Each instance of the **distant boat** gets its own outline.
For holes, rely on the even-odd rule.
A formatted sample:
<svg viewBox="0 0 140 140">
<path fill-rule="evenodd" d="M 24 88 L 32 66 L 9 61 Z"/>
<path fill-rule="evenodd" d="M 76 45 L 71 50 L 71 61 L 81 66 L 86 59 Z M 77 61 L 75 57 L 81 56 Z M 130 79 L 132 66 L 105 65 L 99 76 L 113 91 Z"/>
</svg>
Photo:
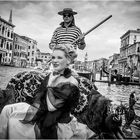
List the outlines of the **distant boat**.
<svg viewBox="0 0 140 140">
<path fill-rule="evenodd" d="M 100 82 L 113 84 L 120 85 L 136 85 L 140 86 L 140 83 L 138 82 L 133 82 L 119 81 L 113 81 L 109 82 L 108 80 L 95 80 L 95 82 Z"/>
<path fill-rule="evenodd" d="M 111 73 L 111 81 L 110 82 L 107 80 L 96 80 L 96 82 L 103 82 L 112 84 L 121 85 L 140 85 L 138 78 L 136 79 L 134 79 L 133 83 L 131 80 L 130 82 L 130 77 L 128 76 L 123 76 L 120 74 L 116 74 L 116 75 Z M 109 76 L 109 73 L 103 66 L 102 71 L 103 72 Z"/>
<path fill-rule="evenodd" d="M 88 71 L 77 71 L 77 73 L 81 76 L 86 78 L 90 80 L 92 79 L 93 73 Z"/>
<path fill-rule="evenodd" d="M 35 69 L 33 70 L 43 70 L 43 68 L 39 66 L 37 66 L 33 68 Z"/>
</svg>

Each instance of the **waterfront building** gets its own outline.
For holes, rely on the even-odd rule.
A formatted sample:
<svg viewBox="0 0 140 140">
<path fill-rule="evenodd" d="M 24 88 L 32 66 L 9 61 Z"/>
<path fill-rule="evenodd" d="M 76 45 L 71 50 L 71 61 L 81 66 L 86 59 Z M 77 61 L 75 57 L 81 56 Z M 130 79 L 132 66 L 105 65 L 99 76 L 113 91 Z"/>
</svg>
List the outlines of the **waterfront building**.
<svg viewBox="0 0 140 140">
<path fill-rule="evenodd" d="M 4 19 L 0 17 L 0 63 L 10 65 L 12 61 L 12 57 L 13 41 L 13 34 L 15 25 L 12 22 L 12 9 L 10 12 L 10 16 L 8 21 L 7 21 Z"/>
<path fill-rule="evenodd" d="M 75 61 L 74 65 L 74 69 L 78 71 L 81 70 L 81 63 L 83 62 L 79 61 Z"/>
<path fill-rule="evenodd" d="M 101 71 L 100 70 L 104 65 L 106 67 L 108 63 L 108 59 L 104 58 L 99 58 L 101 59 L 96 60 L 96 67 L 97 71 Z"/>
<path fill-rule="evenodd" d="M 87 55 L 86 53 L 84 62 L 80 61 L 76 61 L 74 64 L 74 68 L 75 70 L 79 70 L 83 71 L 85 68 L 85 61 L 86 63 L 86 68 L 88 71 L 92 71 L 93 72 L 94 71 L 99 72 L 101 67 L 103 67 L 103 65 L 106 66 L 108 65 L 108 59 L 104 58 L 101 58 L 97 60 L 88 61 L 87 59 Z"/>
<path fill-rule="evenodd" d="M 120 73 L 125 74 L 126 68 L 127 67 L 131 67 L 129 68 L 133 69 L 135 65 L 138 69 L 139 71 L 140 69 L 140 53 L 139 55 L 140 51 L 140 29 L 136 29 L 138 30 L 129 30 L 124 34 L 120 37 L 121 41 L 120 54 L 120 59 L 118 60 L 119 64 L 119 69 Z"/>
<path fill-rule="evenodd" d="M 41 67 L 44 68 L 49 68 L 51 59 L 51 54 L 50 53 L 46 53 L 42 52 L 38 49 L 37 48 L 36 62 L 38 67 L 39 66 L 41 62 Z"/>
<path fill-rule="evenodd" d="M 110 64 L 113 71 L 114 70 L 116 69 L 118 72 L 119 70 L 119 66 L 118 61 L 120 57 L 120 54 L 116 53 L 115 53 L 111 56 L 109 56 L 108 67 L 109 69 Z"/>
<path fill-rule="evenodd" d="M 92 61 L 88 61 L 88 56 L 87 51 L 84 58 L 84 62 L 80 61 L 75 61 L 75 62 L 73 66 L 74 69 L 78 71 L 85 71 L 83 70 L 88 71 L 92 71 L 93 67 L 92 65 Z"/>
<path fill-rule="evenodd" d="M 28 48 L 27 51 L 28 49 L 27 62 L 28 67 L 29 66 L 33 66 L 33 68 L 36 64 L 36 60 L 37 50 L 37 41 L 28 37 L 24 36 L 21 37 L 24 38 L 26 41 L 27 39 L 28 44 Z"/>
<path fill-rule="evenodd" d="M 27 62 L 28 48 L 28 40 L 21 36 L 15 33 L 14 33 L 13 48 L 13 60 L 12 58 L 13 62 L 13 65 L 19 67 L 25 67 L 27 66 Z"/>
</svg>

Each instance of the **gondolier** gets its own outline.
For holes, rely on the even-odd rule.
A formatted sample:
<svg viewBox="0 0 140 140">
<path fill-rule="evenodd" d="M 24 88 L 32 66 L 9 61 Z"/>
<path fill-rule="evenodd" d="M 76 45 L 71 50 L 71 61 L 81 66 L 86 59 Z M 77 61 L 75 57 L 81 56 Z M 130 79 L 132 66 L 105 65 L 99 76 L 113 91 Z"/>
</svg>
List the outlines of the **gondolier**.
<svg viewBox="0 0 140 140">
<path fill-rule="evenodd" d="M 58 44 L 71 44 L 78 38 L 79 38 L 78 41 L 77 41 L 72 45 L 70 45 L 70 48 L 76 50 L 77 48 L 77 47 L 82 50 L 84 49 L 86 45 L 85 42 L 84 38 L 84 34 L 82 34 L 81 29 L 76 26 L 75 23 L 74 15 L 75 15 L 78 13 L 74 11 L 70 8 L 64 8 L 63 11 L 58 12 L 59 15 L 63 16 L 63 19 L 64 21 L 60 23 L 60 27 L 56 28 L 56 29 L 53 34 L 51 41 L 49 45 L 50 49 L 51 49 Z"/>
</svg>

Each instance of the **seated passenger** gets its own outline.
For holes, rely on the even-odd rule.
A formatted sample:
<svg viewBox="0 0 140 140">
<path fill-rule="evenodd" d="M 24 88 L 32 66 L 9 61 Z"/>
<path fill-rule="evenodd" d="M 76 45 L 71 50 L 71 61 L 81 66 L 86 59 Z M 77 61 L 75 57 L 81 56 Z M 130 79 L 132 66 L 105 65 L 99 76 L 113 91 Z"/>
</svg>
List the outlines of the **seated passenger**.
<svg viewBox="0 0 140 140">
<path fill-rule="evenodd" d="M 0 139 L 33 139 L 37 138 L 46 139 L 78 139 L 76 138 L 82 139 L 86 139 L 90 137 L 90 136 L 94 134 L 85 124 L 79 123 L 75 117 L 70 114 L 77 105 L 79 98 L 79 92 L 78 83 L 77 79 L 72 76 L 71 71 L 68 66 L 73 60 L 72 56 L 70 55 L 66 45 L 57 45 L 54 49 L 52 55 L 52 59 L 53 71 L 49 74 L 46 77 L 43 81 L 40 87 L 40 93 L 36 94 L 35 99 L 32 105 L 24 102 L 7 105 L 4 107 L 0 115 Z"/>
</svg>

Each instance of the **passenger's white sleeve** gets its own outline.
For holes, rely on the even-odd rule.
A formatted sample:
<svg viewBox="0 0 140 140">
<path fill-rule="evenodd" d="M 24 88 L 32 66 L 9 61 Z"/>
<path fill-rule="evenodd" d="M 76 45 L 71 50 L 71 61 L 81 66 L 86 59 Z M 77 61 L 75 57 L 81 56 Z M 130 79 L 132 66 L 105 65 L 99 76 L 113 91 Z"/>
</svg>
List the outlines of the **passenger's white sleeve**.
<svg viewBox="0 0 140 140">
<path fill-rule="evenodd" d="M 34 125 L 30 124 L 24 124 L 19 121 L 19 120 L 23 120 L 25 117 L 28 110 L 30 106 L 30 105 L 24 102 L 20 102 L 22 103 L 17 103 L 9 105 L 6 105 L 3 109 L 0 115 L 0 139 L 8 139 L 6 138 L 11 139 L 35 139 Z"/>
<path fill-rule="evenodd" d="M 0 115 L 0 139 L 4 139 L 8 138 L 8 124 L 10 115 L 12 112 L 12 106 L 10 105 L 6 105 L 3 109 Z"/>
</svg>

